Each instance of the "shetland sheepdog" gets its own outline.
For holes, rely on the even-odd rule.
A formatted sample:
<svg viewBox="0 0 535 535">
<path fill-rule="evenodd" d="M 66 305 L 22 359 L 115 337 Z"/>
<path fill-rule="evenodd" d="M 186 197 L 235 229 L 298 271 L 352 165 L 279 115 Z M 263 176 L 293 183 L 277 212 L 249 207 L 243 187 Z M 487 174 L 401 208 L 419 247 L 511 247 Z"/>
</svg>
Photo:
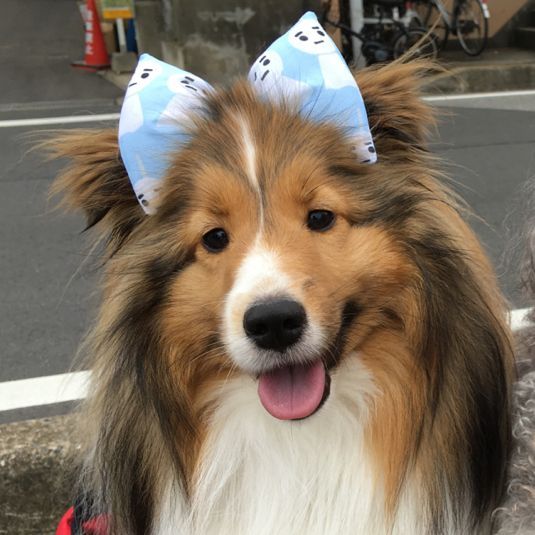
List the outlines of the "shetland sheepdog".
<svg viewBox="0 0 535 535">
<path fill-rule="evenodd" d="M 335 125 L 312 123 L 287 106 L 264 102 L 244 80 L 206 96 L 207 115 L 197 121 L 190 143 L 169 157 L 169 168 L 158 197 L 156 214 L 147 217 L 137 202 L 119 154 L 116 129 L 67 132 L 49 144 L 56 155 L 72 160 L 53 186 L 70 207 L 82 210 L 107 245 L 101 310 L 85 345 L 93 375 L 81 427 L 84 443 L 80 485 L 86 515 L 107 512 L 113 535 L 480 535 L 492 531 L 492 513 L 501 498 L 510 446 L 510 387 L 513 376 L 513 359 L 504 303 L 488 259 L 462 217 L 463 206 L 445 184 L 436 158 L 427 149 L 434 114 L 419 96 L 420 80 L 428 65 L 417 62 L 363 70 L 357 75 L 379 158 L 377 165 L 358 164 L 344 135 Z"/>
</svg>

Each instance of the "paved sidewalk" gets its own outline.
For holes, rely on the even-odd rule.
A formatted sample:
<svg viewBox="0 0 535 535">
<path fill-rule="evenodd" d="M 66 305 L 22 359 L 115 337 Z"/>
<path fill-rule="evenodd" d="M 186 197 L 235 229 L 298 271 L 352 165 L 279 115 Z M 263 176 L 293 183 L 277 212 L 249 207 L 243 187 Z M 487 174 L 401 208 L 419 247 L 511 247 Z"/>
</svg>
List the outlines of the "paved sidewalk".
<svg viewBox="0 0 535 535">
<path fill-rule="evenodd" d="M 445 51 L 439 59 L 448 71 L 429 82 L 428 89 L 430 93 L 452 94 L 514 90 L 535 89 L 535 51 L 511 48 L 489 49 L 483 52 L 481 56 L 473 58 L 466 55 L 460 51 Z"/>
<path fill-rule="evenodd" d="M 452 67 L 483 66 L 505 66 L 532 63 L 535 63 L 535 51 L 517 48 L 488 48 L 482 52 L 481 56 L 472 57 L 467 55 L 460 50 L 444 51 L 439 58 L 440 61 Z"/>
<path fill-rule="evenodd" d="M 0 94 L 0 104 L 47 102 L 73 99 L 80 101 L 98 98 L 113 101 L 122 95 L 122 91 L 92 73 L 70 67 L 72 61 L 83 59 L 84 49 L 84 31 L 83 24 L 76 0 L 1 0 L 2 12 L 0 19 L 0 69 L 2 81 L 2 90 Z"/>
</svg>

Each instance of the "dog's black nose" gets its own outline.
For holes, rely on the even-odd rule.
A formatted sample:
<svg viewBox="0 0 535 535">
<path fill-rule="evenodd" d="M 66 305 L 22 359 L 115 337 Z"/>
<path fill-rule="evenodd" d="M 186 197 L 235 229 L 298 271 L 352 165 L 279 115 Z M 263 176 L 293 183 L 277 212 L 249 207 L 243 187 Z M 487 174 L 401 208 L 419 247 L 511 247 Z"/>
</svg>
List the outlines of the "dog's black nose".
<svg viewBox="0 0 535 535">
<path fill-rule="evenodd" d="M 258 347 L 282 352 L 290 346 L 298 341 L 301 336 L 306 325 L 306 313 L 302 305 L 294 300 L 286 299 L 271 301 L 255 304 L 246 311 L 243 322 L 244 329 L 247 335 Z"/>
</svg>

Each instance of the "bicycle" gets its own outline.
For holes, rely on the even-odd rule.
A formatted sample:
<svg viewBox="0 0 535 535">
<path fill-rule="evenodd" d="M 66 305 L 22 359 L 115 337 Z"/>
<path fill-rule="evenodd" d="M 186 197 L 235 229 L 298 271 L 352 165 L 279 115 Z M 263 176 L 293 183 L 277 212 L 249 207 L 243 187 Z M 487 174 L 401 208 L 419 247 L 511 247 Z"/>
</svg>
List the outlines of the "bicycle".
<svg viewBox="0 0 535 535">
<path fill-rule="evenodd" d="M 452 12 L 448 12 L 442 0 L 419 0 L 419 4 L 426 8 L 425 13 L 422 18 L 424 27 L 431 28 L 436 36 L 439 49 L 444 49 L 450 33 L 457 37 L 464 52 L 470 56 L 477 56 L 484 50 L 488 39 L 488 21 L 490 16 L 486 0 L 454 0 Z"/>
<path fill-rule="evenodd" d="M 380 23 L 385 24 L 398 22 L 408 29 L 412 28 L 423 29 L 424 25 L 419 12 L 415 9 L 416 3 L 411 1 L 399 0 L 366 0 L 363 2 L 364 12 L 363 26 Z"/>
<path fill-rule="evenodd" d="M 417 57 L 437 58 L 438 52 L 438 47 L 433 35 L 420 26 L 411 26 L 408 19 L 401 18 L 397 9 L 405 7 L 405 2 L 401 0 L 375 0 L 373 3 L 377 9 L 374 17 L 362 19 L 364 23 L 362 29 L 358 32 L 342 22 L 329 19 L 328 15 L 330 2 L 326 2 L 320 21 L 324 24 L 329 24 L 340 29 L 346 41 L 344 47 L 346 51 L 351 48 L 348 44 L 352 36 L 362 42 L 361 51 L 368 65 L 396 60 L 409 50 Z M 349 54 L 345 53 L 346 60 Z M 392 11 L 387 14 L 387 9 Z"/>
</svg>

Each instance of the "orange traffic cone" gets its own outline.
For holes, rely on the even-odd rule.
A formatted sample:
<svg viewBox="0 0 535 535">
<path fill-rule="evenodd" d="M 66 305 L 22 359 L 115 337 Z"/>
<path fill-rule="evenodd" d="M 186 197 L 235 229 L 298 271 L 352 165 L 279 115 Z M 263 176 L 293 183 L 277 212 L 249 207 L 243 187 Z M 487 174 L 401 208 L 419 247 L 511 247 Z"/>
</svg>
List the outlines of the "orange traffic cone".
<svg viewBox="0 0 535 535">
<path fill-rule="evenodd" d="M 85 57 L 83 61 L 78 61 L 71 64 L 74 67 L 83 68 L 89 70 L 97 70 L 109 67 L 109 56 L 107 52 L 104 39 L 101 28 L 97 10 L 95 0 L 86 0 L 85 13 Z"/>
</svg>

